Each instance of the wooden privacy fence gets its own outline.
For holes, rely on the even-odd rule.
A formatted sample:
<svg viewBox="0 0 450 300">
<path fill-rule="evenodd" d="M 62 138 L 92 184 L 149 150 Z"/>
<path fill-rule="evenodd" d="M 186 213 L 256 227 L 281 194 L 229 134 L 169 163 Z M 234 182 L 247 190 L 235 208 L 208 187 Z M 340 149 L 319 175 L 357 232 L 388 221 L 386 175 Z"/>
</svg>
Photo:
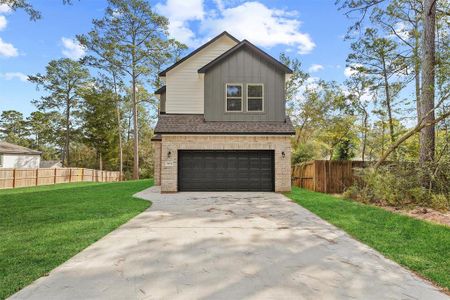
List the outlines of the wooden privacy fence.
<svg viewBox="0 0 450 300">
<path fill-rule="evenodd" d="M 341 161 L 319 160 L 315 160 L 292 166 L 292 179 L 295 186 L 301 187 L 310 190 L 325 193 L 342 193 L 346 189 L 352 185 L 356 177 L 356 169 L 363 168 L 367 165 L 367 162 L 359 161 Z"/>
<path fill-rule="evenodd" d="M 104 171 L 81 168 L 50 168 L 28 169 L 20 169 L 4 168 L 0 170 L 0 189 L 11 188 L 26 187 L 64 183 L 77 182 L 113 182 L 120 181 L 120 172 L 114 171 Z"/>
</svg>

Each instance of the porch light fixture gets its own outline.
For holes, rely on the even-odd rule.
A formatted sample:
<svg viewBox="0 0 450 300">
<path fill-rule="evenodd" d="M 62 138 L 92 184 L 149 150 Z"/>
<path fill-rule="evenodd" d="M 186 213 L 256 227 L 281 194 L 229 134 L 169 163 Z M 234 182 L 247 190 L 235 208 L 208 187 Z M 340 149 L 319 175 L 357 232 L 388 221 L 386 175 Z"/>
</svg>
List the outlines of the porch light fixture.
<svg viewBox="0 0 450 300">
<path fill-rule="evenodd" d="M 281 155 L 282 153 L 282 158 L 285 158 L 285 152 L 283 150 L 282 152 Z"/>
<path fill-rule="evenodd" d="M 172 151 L 168 151 L 167 156 L 169 158 L 170 158 L 172 153 L 170 152 Z"/>
</svg>

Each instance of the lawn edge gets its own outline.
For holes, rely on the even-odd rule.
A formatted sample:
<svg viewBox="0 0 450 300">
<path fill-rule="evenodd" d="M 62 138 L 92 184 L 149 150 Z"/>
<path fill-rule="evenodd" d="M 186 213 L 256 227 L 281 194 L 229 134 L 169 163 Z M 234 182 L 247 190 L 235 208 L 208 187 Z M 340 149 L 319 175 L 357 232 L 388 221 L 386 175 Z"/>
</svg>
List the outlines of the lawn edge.
<svg viewBox="0 0 450 300">
<path fill-rule="evenodd" d="M 346 234 L 353 239 L 377 252 L 383 257 L 387 259 L 408 271 L 413 274 L 420 279 L 428 283 L 433 286 L 440 291 L 449 296 L 450 296 L 450 289 L 442 286 L 421 274 L 416 271 L 409 268 L 409 267 L 402 264 L 371 246 L 362 241 L 357 237 L 350 233 L 346 230 L 323 218 L 317 214 L 288 196 L 292 191 L 288 192 L 281 193 L 292 202 L 300 206 L 316 216 L 323 221 L 326 222 L 337 229 L 342 231 Z M 384 211 L 393 215 L 396 215 L 427 223 L 433 225 L 448 228 L 448 226 L 441 224 L 434 223 L 426 220 L 417 219 L 407 215 L 404 215 L 387 210 L 385 210 L 380 207 L 355 201 L 350 199 L 337 197 L 335 196 L 323 193 L 310 191 L 305 189 L 301 189 L 308 192 L 321 194 L 343 201 L 347 201 L 358 204 L 358 205 L 372 207 Z"/>
</svg>

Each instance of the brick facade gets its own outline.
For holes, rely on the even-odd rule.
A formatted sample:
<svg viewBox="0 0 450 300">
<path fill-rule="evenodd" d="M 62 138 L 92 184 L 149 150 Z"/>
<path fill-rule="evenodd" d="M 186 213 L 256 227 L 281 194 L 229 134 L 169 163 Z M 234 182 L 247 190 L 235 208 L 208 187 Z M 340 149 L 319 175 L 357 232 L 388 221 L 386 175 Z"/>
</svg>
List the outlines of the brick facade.
<svg viewBox="0 0 450 300">
<path fill-rule="evenodd" d="M 231 135 L 227 136 L 223 135 L 163 135 L 162 142 L 155 142 L 155 185 L 161 185 L 161 192 L 177 192 L 177 156 L 178 150 L 275 150 L 275 192 L 281 192 L 290 191 L 291 187 L 291 145 L 289 136 L 261 136 L 257 135 L 249 136 Z M 281 156 L 283 151 L 286 157 Z M 168 154 L 170 151 L 170 159 Z"/>
<path fill-rule="evenodd" d="M 160 186 L 161 184 L 161 141 L 152 141 L 154 152 L 154 183 L 156 186 Z"/>
</svg>

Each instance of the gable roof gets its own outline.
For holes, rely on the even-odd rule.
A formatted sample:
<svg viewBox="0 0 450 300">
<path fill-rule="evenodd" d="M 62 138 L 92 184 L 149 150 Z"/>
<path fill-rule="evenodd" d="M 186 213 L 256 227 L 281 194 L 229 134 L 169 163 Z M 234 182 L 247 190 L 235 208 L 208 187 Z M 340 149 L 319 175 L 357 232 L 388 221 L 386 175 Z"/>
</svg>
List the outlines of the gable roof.
<svg viewBox="0 0 450 300">
<path fill-rule="evenodd" d="M 278 68 L 284 72 L 290 74 L 294 72 L 291 69 L 276 59 L 251 43 L 248 40 L 244 40 L 238 44 L 222 54 L 198 70 L 198 73 L 204 73 L 213 67 L 238 51 L 242 49 L 246 48 L 250 50 L 257 55 L 266 61 Z"/>
<path fill-rule="evenodd" d="M 13 144 L 1 141 L 0 142 L 0 154 L 21 154 L 36 155 L 40 155 L 42 152 L 34 150 L 28 148 Z"/>
<path fill-rule="evenodd" d="M 166 73 L 174 68 L 194 55 L 219 39 L 224 36 L 226 36 L 233 40 L 237 43 L 241 42 L 240 41 L 226 31 L 225 31 L 220 34 L 201 46 L 186 56 L 176 62 L 175 63 L 159 73 L 159 76 L 163 77 L 166 76 Z"/>
</svg>

